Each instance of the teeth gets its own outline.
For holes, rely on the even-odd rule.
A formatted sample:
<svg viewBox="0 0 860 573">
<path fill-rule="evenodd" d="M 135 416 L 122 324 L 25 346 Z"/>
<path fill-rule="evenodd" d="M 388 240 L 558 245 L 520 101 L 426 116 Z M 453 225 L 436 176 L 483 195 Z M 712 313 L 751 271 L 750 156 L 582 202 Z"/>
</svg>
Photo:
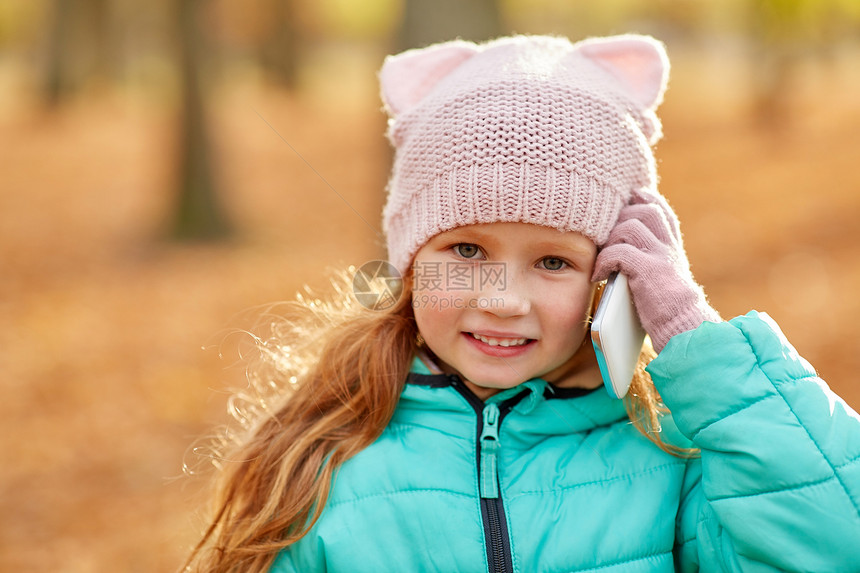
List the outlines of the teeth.
<svg viewBox="0 0 860 573">
<path fill-rule="evenodd" d="M 528 338 L 501 338 L 503 339 L 486 337 L 473 333 L 471 333 L 473 337 L 491 346 L 503 346 L 501 347 L 519 346 L 523 345 L 527 342 Z"/>
</svg>

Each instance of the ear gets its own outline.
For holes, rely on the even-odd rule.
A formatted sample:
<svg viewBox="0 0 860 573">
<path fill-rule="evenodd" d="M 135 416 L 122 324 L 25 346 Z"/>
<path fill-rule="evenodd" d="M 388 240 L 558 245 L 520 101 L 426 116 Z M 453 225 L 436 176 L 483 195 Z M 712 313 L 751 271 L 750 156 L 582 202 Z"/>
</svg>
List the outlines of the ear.
<svg viewBox="0 0 860 573">
<path fill-rule="evenodd" d="M 391 116 L 395 116 L 419 102 L 439 81 L 466 60 L 478 53 L 478 47 L 473 43 L 458 40 L 435 45 L 427 48 L 411 50 L 394 56 L 387 57 L 380 72 L 380 80 L 382 96 Z"/>
<path fill-rule="evenodd" d="M 612 37 L 591 39 L 581 42 L 579 46 L 582 54 L 594 61 L 612 74 L 623 84 L 627 91 L 645 110 L 654 109 L 660 104 L 668 81 L 669 63 L 664 44 L 648 36 L 632 35 L 621 35 Z"/>
</svg>

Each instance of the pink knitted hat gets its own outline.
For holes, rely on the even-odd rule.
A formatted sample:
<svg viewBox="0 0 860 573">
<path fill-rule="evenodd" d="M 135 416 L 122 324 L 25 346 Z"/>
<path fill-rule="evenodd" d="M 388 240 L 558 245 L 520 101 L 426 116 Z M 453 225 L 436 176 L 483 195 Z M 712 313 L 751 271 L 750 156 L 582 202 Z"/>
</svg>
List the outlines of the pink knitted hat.
<svg viewBox="0 0 860 573">
<path fill-rule="evenodd" d="M 388 136 L 396 151 L 383 217 L 390 262 L 405 273 L 418 249 L 438 233 L 464 225 L 495 222 L 524 222 L 581 233 L 602 246 L 634 188 L 656 188 L 656 169 L 651 147 L 662 133 L 655 111 L 665 91 L 669 65 L 663 45 L 651 37 L 626 35 L 575 43 L 558 37 L 522 36 L 503 38 L 481 45 L 458 40 L 387 57 L 380 74 L 382 96 L 390 116 Z"/>
</svg>

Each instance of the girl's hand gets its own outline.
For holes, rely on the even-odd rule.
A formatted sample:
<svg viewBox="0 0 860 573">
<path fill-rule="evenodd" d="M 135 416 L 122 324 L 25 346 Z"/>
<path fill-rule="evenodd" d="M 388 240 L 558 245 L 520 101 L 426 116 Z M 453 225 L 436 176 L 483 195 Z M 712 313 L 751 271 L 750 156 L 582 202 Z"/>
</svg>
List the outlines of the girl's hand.
<svg viewBox="0 0 860 573">
<path fill-rule="evenodd" d="M 709 304 L 702 288 L 694 281 L 683 245 L 677 217 L 663 197 L 654 191 L 640 190 L 634 192 L 630 204 L 622 208 L 619 218 L 606 243 L 598 255 L 593 276 L 594 281 L 605 280 L 615 270 L 627 277 L 636 308 L 643 326 L 650 336 L 655 350 L 659 353 L 673 335 L 694 329 L 705 321 L 721 322 L 720 316 Z"/>
</svg>

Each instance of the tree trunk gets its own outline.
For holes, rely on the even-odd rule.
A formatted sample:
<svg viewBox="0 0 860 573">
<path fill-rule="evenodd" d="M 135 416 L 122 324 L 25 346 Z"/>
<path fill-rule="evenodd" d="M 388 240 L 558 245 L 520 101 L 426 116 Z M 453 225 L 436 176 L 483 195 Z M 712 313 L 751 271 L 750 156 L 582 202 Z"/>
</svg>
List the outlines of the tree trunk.
<svg viewBox="0 0 860 573">
<path fill-rule="evenodd" d="M 297 25 L 295 10 L 295 0 L 271 0 L 269 7 L 271 11 L 271 27 L 261 41 L 259 47 L 259 57 L 261 65 L 269 78 L 289 89 L 296 89 L 297 83 L 299 52 L 301 44 L 300 29 Z"/>
<path fill-rule="evenodd" d="M 54 0 L 48 37 L 46 72 L 43 87 L 43 98 L 46 105 L 50 108 L 57 108 L 72 90 L 72 80 L 71 64 L 75 8 L 75 0 Z"/>
<path fill-rule="evenodd" d="M 182 99 L 181 103 L 178 202 L 173 225 L 172 235 L 179 239 L 212 240 L 230 235 L 230 226 L 224 213 L 218 195 L 217 181 L 213 173 L 211 157 L 212 153 L 205 106 L 204 85 L 201 75 L 201 67 L 204 62 L 205 47 L 198 24 L 199 0 L 177 0 L 179 35 L 179 56 Z"/>
<path fill-rule="evenodd" d="M 497 0 L 406 0 L 404 7 L 404 14 L 397 44 L 399 50 L 424 47 L 430 44 L 459 38 L 479 42 L 502 35 L 502 25 Z"/>
</svg>

